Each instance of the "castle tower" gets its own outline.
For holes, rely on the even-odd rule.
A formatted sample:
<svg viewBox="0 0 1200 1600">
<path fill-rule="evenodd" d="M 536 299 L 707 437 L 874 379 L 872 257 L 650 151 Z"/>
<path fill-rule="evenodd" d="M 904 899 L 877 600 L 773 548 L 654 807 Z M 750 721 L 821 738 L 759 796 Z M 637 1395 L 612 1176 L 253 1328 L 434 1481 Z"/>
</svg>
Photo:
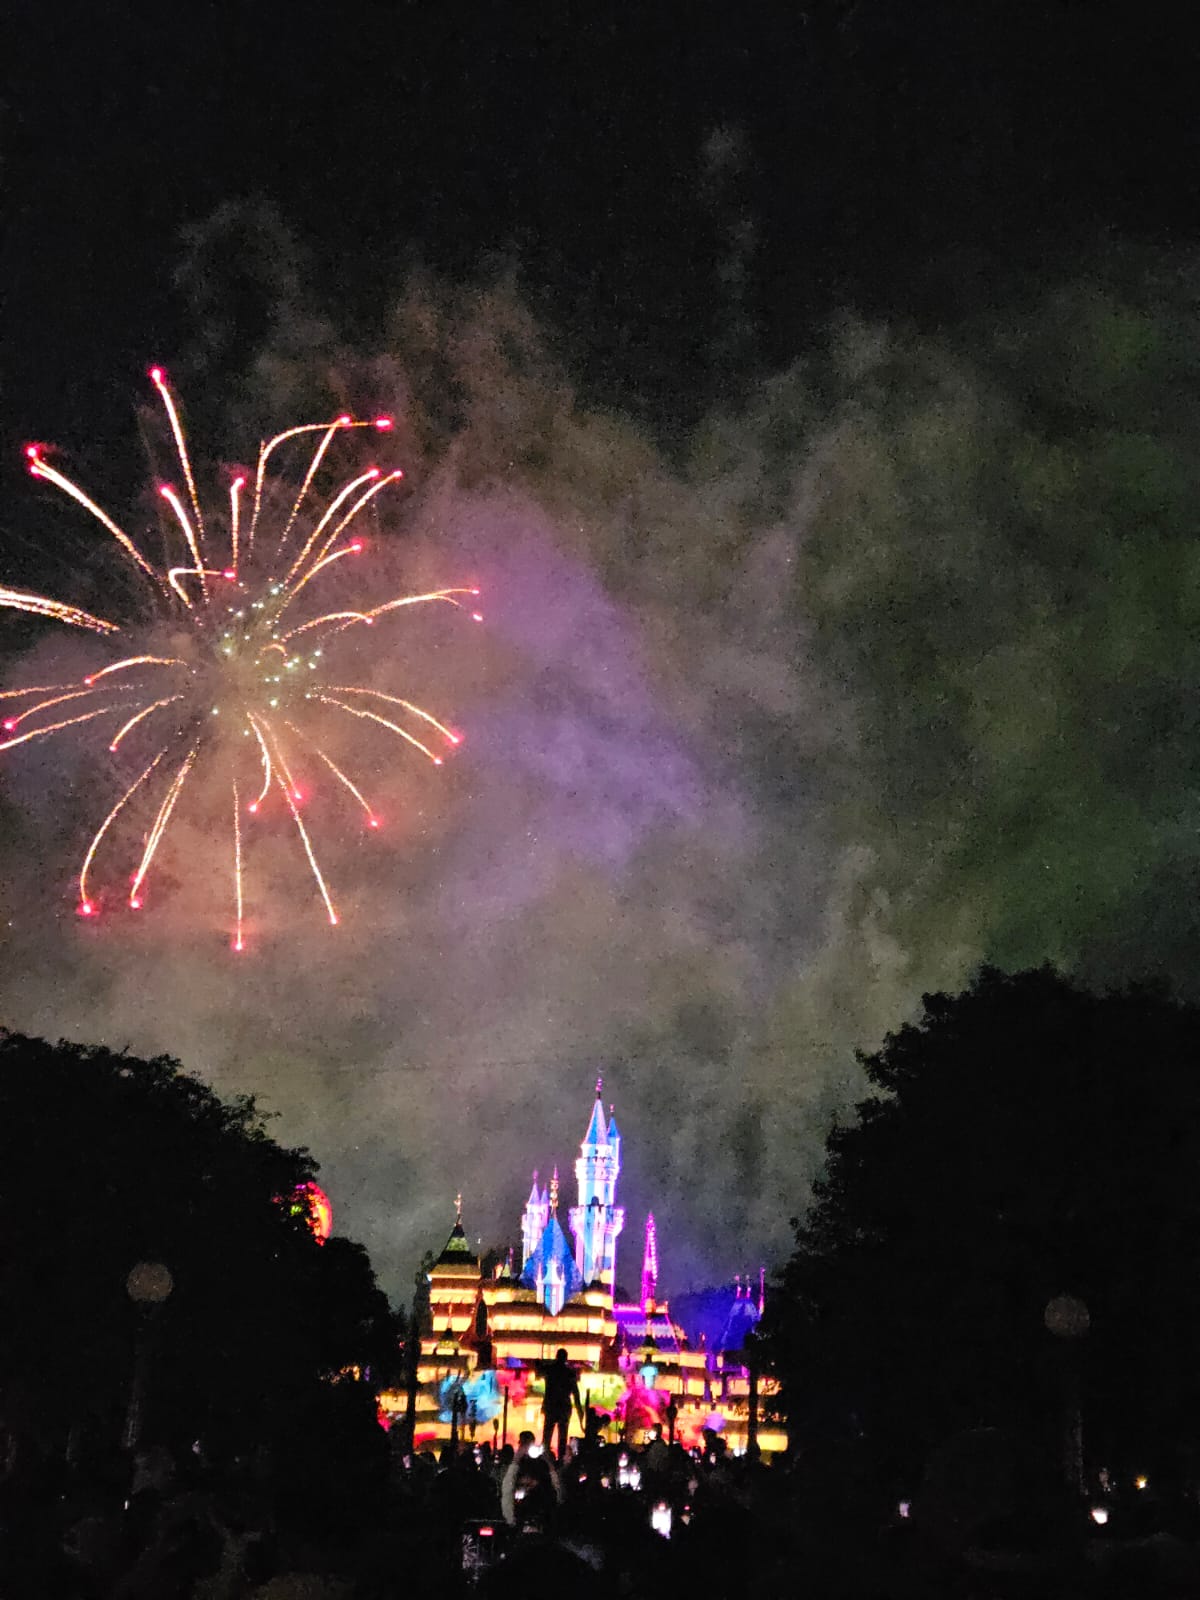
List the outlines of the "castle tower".
<svg viewBox="0 0 1200 1600">
<path fill-rule="evenodd" d="M 550 1213 L 549 1198 L 546 1190 L 538 1190 L 538 1172 L 534 1170 L 532 1188 L 522 1215 L 522 1269 L 536 1251 L 546 1227 Z"/>
<path fill-rule="evenodd" d="M 433 1347 L 441 1341 L 457 1339 L 470 1325 L 480 1285 L 480 1264 L 465 1234 L 462 1217 L 462 1194 L 456 1197 L 455 1223 L 447 1242 L 429 1273 L 429 1308 Z"/>
<path fill-rule="evenodd" d="M 578 1187 L 578 1204 L 570 1209 L 569 1222 L 575 1241 L 575 1260 L 584 1285 L 599 1281 L 611 1291 L 615 1289 L 615 1263 L 616 1241 L 623 1227 L 624 1211 L 615 1204 L 616 1186 L 620 1168 L 620 1135 L 613 1115 L 606 1125 L 601 1098 L 602 1081 L 598 1079 L 592 1115 L 575 1164 Z"/>
<path fill-rule="evenodd" d="M 653 1310 L 657 1297 L 658 1265 L 655 1222 L 653 1213 L 648 1213 L 646 1223 L 645 1240 L 640 1299 L 643 1310 L 648 1314 Z"/>
</svg>

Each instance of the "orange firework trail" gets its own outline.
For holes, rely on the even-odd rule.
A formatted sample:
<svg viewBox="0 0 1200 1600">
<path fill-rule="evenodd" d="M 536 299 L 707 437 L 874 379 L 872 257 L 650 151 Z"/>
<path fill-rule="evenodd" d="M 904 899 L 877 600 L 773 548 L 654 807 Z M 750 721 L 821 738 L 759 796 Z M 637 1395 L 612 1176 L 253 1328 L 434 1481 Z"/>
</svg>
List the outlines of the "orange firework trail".
<svg viewBox="0 0 1200 1600">
<path fill-rule="evenodd" d="M 0 586 L 0 608 L 30 613 L 125 644 L 121 654 L 79 680 L 0 691 L 0 701 L 16 702 L 0 723 L 0 751 L 76 728 L 101 737 L 100 758 L 120 762 L 140 746 L 134 769 L 117 772 L 120 794 L 89 842 L 78 876 L 78 912 L 89 918 L 100 914 L 106 891 L 91 887 L 125 853 L 128 907 L 138 910 L 157 852 L 174 818 L 189 810 L 209 768 L 220 769 L 227 816 L 232 765 L 232 950 L 246 948 L 247 858 L 254 836 L 246 817 L 261 817 L 277 793 L 274 813 L 292 831 L 330 925 L 340 920 L 312 833 L 299 811 L 322 769 L 338 781 L 332 788 L 374 830 L 380 822 L 354 779 L 322 748 L 337 724 L 359 731 L 368 722 L 407 743 L 436 764 L 462 737 L 434 714 L 398 694 L 341 681 L 345 669 L 327 674 L 324 647 L 411 605 L 442 604 L 469 611 L 476 588 L 448 587 L 323 611 L 312 601 L 330 581 L 322 575 L 363 551 L 361 540 L 338 541 L 376 494 L 404 478 L 400 469 L 360 471 L 319 500 L 314 485 L 338 436 L 356 429 L 390 430 L 390 418 L 358 423 L 349 416 L 289 428 L 259 446 L 248 517 L 241 497 L 247 478 L 238 475 L 228 486 L 228 512 L 207 518 L 179 409 L 160 367 L 149 373 L 167 416 L 185 491 L 160 483 L 157 494 L 169 512 L 162 531 L 175 563 L 151 564 L 142 547 L 85 490 L 47 461 L 41 445 L 25 449 L 31 475 L 54 486 L 95 518 L 146 585 L 155 620 L 128 628 L 65 601 Z M 267 464 L 282 446 L 312 436 L 317 443 L 277 525 L 270 514 Z M 136 817 L 136 845 L 130 857 L 127 837 Z M 153 734 L 150 760 L 143 744 L 150 728 Z"/>
<path fill-rule="evenodd" d="M 235 920 L 232 948 L 237 952 L 244 950 L 244 921 L 241 824 L 239 792 L 236 777 L 232 783 L 233 795 L 233 808 L 232 815 L 234 850 Z"/>
</svg>

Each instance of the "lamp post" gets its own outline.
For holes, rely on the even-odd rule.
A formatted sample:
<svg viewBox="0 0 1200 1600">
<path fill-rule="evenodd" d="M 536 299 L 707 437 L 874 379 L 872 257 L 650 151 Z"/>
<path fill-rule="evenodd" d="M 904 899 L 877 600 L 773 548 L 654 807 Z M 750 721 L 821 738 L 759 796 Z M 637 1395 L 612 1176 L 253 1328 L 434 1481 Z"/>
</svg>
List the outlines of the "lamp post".
<svg viewBox="0 0 1200 1600">
<path fill-rule="evenodd" d="M 1062 1464 L 1064 1477 L 1069 1487 L 1082 1496 L 1085 1490 L 1083 1434 L 1078 1360 L 1079 1341 L 1089 1332 L 1090 1315 L 1085 1301 L 1071 1295 L 1062 1294 L 1052 1298 L 1045 1307 L 1043 1318 L 1046 1329 L 1062 1343 L 1063 1357 L 1062 1409 L 1063 1413 Z"/>
<path fill-rule="evenodd" d="M 174 1287 L 173 1275 L 164 1263 L 143 1260 L 133 1267 L 126 1278 L 126 1292 L 139 1310 L 133 1377 L 122 1437 L 122 1448 L 132 1452 L 139 1443 L 144 1407 L 149 1350 L 149 1335 L 152 1315 L 169 1299 Z"/>
<path fill-rule="evenodd" d="M 405 1349 L 405 1378 L 406 1398 L 404 1432 L 406 1450 L 410 1455 L 415 1453 L 415 1431 L 420 1352 L 420 1309 L 415 1295 L 409 1321 Z"/>
<path fill-rule="evenodd" d="M 431 1270 L 435 1257 L 427 1253 L 423 1258 L 414 1279 L 414 1289 L 406 1350 L 406 1391 L 405 1439 L 407 1452 L 415 1455 L 415 1431 L 422 1329 L 429 1314 Z"/>
<path fill-rule="evenodd" d="M 748 1380 L 746 1450 L 748 1455 L 754 1455 L 758 1449 L 759 1395 L 759 1355 L 757 1334 L 752 1330 L 746 1333 L 743 1350 Z"/>
</svg>

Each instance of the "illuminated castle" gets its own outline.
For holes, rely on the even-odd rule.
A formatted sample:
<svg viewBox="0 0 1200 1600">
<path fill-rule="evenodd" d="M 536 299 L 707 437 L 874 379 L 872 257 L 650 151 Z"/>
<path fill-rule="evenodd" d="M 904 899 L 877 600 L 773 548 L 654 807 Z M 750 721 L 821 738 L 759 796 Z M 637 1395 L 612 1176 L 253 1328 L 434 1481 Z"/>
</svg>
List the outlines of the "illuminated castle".
<svg viewBox="0 0 1200 1600">
<path fill-rule="evenodd" d="M 741 1355 L 717 1348 L 692 1348 L 658 1293 L 658 1241 L 653 1215 L 647 1216 L 638 1302 L 616 1304 L 616 1246 L 626 1218 L 616 1201 L 622 1139 L 613 1112 L 605 1119 L 599 1083 L 575 1168 L 578 1196 L 567 1217 L 573 1245 L 560 1221 L 558 1168 L 543 1188 L 536 1174 L 521 1216 L 521 1261 L 518 1269 L 510 1249 L 487 1274 L 465 1235 L 460 1197 L 451 1236 L 428 1274 L 429 1316 L 421 1340 L 415 1420 L 417 1444 L 445 1440 L 454 1429 L 490 1428 L 497 1436 L 540 1425 L 541 1368 L 563 1347 L 577 1372 L 584 1400 L 631 1437 L 668 1418 L 682 1439 L 694 1439 L 705 1426 L 724 1430 L 733 1445 L 746 1440 L 750 1379 Z M 380 1397 L 384 1409 L 394 1420 L 406 1411 L 406 1396 L 393 1391 Z M 782 1448 L 783 1436 L 763 1428 L 758 1431 L 764 1449 Z M 751 1327 L 762 1307 L 750 1302 L 748 1293 L 740 1308 Z"/>
<path fill-rule="evenodd" d="M 575 1165 L 579 1200 L 569 1211 L 569 1225 L 575 1240 L 573 1253 L 558 1220 L 559 1180 L 556 1167 L 548 1190 L 538 1190 L 538 1172 L 533 1173 L 533 1186 L 522 1216 L 522 1262 L 520 1280 L 526 1288 L 534 1288 L 552 1315 L 558 1316 L 565 1302 L 586 1286 L 599 1284 L 614 1293 L 616 1242 L 624 1223 L 624 1210 L 615 1205 L 616 1185 L 620 1170 L 620 1134 L 613 1114 L 606 1125 L 601 1097 L 602 1080 L 597 1081 L 595 1106 Z"/>
<path fill-rule="evenodd" d="M 551 1314 L 557 1316 L 567 1300 L 575 1297 L 586 1281 L 577 1264 L 578 1251 L 574 1256 L 558 1220 L 558 1172 L 555 1168 L 549 1190 L 538 1194 L 536 1171 L 530 1196 L 522 1220 L 523 1249 L 520 1282 L 525 1288 L 532 1288 Z"/>
<path fill-rule="evenodd" d="M 616 1185 L 620 1170 L 620 1134 L 613 1114 L 606 1127 L 601 1097 L 602 1080 L 597 1079 L 595 1105 L 575 1166 L 580 1202 L 570 1211 L 570 1225 L 576 1241 L 575 1259 L 583 1283 L 600 1282 L 615 1291 L 615 1268 L 616 1242 L 624 1224 L 624 1211 L 615 1205 Z"/>
</svg>

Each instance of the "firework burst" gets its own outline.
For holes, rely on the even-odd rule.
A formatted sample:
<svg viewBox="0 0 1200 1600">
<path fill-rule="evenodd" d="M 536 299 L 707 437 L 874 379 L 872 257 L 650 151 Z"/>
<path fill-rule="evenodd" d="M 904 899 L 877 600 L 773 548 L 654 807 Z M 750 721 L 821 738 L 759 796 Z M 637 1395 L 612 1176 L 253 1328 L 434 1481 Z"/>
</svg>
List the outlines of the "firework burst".
<svg viewBox="0 0 1200 1600">
<path fill-rule="evenodd" d="M 253 478 L 233 477 L 226 506 L 206 520 L 176 402 L 160 368 L 149 372 L 167 415 L 184 485 L 159 484 L 167 539 L 180 555 L 157 562 L 36 444 L 26 448 L 30 474 L 55 486 L 98 521 L 142 580 L 151 619 L 127 626 L 48 597 L 0 586 L 0 605 L 98 634 L 124 652 L 80 680 L 3 691 L 2 751 L 75 729 L 118 767 L 122 789 L 84 853 L 78 876 L 78 913 L 97 916 L 104 894 L 93 886 L 120 865 L 128 870 L 127 906 L 138 911 L 161 841 L 201 776 L 225 787 L 233 950 L 246 944 L 244 863 L 250 830 L 273 812 L 294 832 L 331 926 L 340 919 L 303 812 L 311 775 L 328 774 L 366 828 L 379 828 L 379 819 L 358 780 L 327 752 L 342 728 L 383 731 L 394 741 L 437 766 L 462 737 L 428 710 L 399 695 L 344 679 L 335 642 L 417 606 L 447 605 L 479 619 L 472 588 L 442 588 L 322 611 L 322 576 L 353 564 L 364 544 L 349 532 L 362 511 L 404 473 L 371 466 L 320 502 L 312 491 L 323 461 L 339 435 L 355 429 L 390 430 L 389 417 L 363 423 L 347 417 L 289 428 L 261 445 Z M 298 488 L 284 498 L 281 516 L 268 472 L 277 451 L 297 440 L 316 443 Z M 139 845 L 122 863 L 121 849 L 135 820 Z"/>
</svg>

